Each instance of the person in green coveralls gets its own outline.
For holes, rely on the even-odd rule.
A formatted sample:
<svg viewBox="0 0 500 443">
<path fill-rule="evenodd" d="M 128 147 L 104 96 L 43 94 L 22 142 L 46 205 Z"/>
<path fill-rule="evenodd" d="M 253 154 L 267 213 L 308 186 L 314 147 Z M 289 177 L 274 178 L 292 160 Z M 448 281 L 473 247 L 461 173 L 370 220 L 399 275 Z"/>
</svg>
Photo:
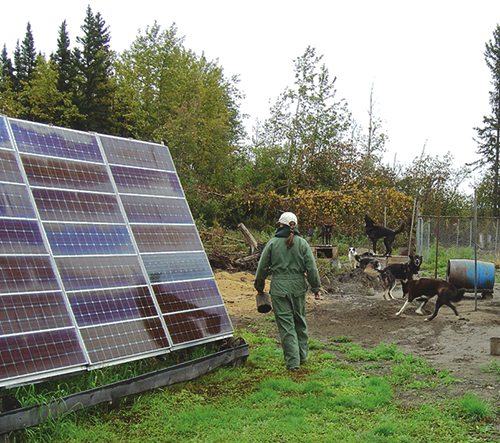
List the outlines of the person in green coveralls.
<svg viewBox="0 0 500 443">
<path fill-rule="evenodd" d="M 278 220 L 279 226 L 273 238 L 268 241 L 260 257 L 253 286 L 260 295 L 264 290 L 266 277 L 271 274 L 270 296 L 281 340 L 286 367 L 290 370 L 295 370 L 307 360 L 309 351 L 308 342 L 308 330 L 306 320 L 306 294 L 309 283 L 317 301 L 320 297 L 321 282 L 315 260 L 308 242 L 300 236 L 297 226 L 297 217 L 292 212 L 284 212 Z"/>
</svg>

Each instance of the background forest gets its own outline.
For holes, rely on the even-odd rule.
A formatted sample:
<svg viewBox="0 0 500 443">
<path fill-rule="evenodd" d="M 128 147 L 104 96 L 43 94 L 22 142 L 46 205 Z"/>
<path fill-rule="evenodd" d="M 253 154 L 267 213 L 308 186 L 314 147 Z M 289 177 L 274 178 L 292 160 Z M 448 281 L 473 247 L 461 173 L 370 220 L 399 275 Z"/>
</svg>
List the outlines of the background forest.
<svg viewBox="0 0 500 443">
<path fill-rule="evenodd" d="M 335 235 L 356 236 L 362 231 L 364 213 L 389 226 L 397 226 L 401 219 L 409 220 L 416 201 L 419 213 L 429 215 L 467 216 L 472 214 L 472 196 L 464 184 L 471 179 L 473 170 L 480 171 L 475 186 L 479 215 L 497 217 L 499 213 L 500 89 L 500 27 L 494 30 L 492 40 L 486 43 L 484 56 L 492 75 L 491 115 L 484 116 L 482 128 L 476 128 L 480 162 L 454 169 L 452 154 L 434 157 L 422 151 L 410 164 L 383 164 L 382 159 L 387 139 L 380 116 L 376 115 L 372 90 L 366 126 L 353 119 L 345 99 L 337 97 L 335 80 L 314 47 L 308 47 L 294 59 L 295 82 L 284 89 L 270 110 L 270 118 L 256 124 L 251 134 L 246 133 L 240 104 L 244 97 L 239 89 L 237 77 L 226 78 L 222 66 L 186 48 L 174 25 L 165 30 L 155 23 L 138 35 L 127 50 L 117 54 L 110 46 L 111 35 L 103 17 L 89 6 L 74 47 L 63 21 L 54 50 L 49 56 L 38 52 L 30 23 L 11 56 L 4 45 L 0 57 L 0 113 L 12 117 L 81 130 L 164 143 L 170 150 L 194 217 L 200 227 L 235 228 L 241 221 L 254 230 L 273 226 L 281 211 L 290 210 L 297 213 L 303 229 L 333 223 Z"/>
</svg>

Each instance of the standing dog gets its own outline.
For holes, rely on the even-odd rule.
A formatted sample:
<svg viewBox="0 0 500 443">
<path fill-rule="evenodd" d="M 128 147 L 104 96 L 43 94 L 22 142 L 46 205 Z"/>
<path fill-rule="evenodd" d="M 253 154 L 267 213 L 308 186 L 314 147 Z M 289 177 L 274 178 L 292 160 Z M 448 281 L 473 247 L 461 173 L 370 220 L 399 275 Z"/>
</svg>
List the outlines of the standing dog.
<svg viewBox="0 0 500 443">
<path fill-rule="evenodd" d="M 384 288 L 384 299 L 388 300 L 390 299 L 394 299 L 392 292 L 396 285 L 396 281 L 398 280 L 402 283 L 413 279 L 413 276 L 419 272 L 422 261 L 422 256 L 418 255 L 410 255 L 408 263 L 396 263 L 388 266 L 379 272 L 379 277 Z"/>
<path fill-rule="evenodd" d="M 435 318 L 441 306 L 446 305 L 450 307 L 458 318 L 459 314 L 452 302 L 459 302 L 463 297 L 466 291 L 465 288 L 458 289 L 453 285 L 445 280 L 433 278 L 422 278 L 417 280 L 410 280 L 403 283 L 403 293 L 407 295 L 407 299 L 400 311 L 395 314 L 399 316 L 402 314 L 408 304 L 417 299 L 423 302 L 416 311 L 419 314 L 423 315 L 422 309 L 431 298 L 437 295 L 434 311 L 432 315 L 425 320 L 430 321 Z"/>
<path fill-rule="evenodd" d="M 329 224 L 324 224 L 326 225 L 322 225 L 320 237 L 322 238 L 323 244 L 324 245 L 331 245 L 331 241 L 332 229 L 333 225 Z"/>
<path fill-rule="evenodd" d="M 378 240 L 383 238 L 386 250 L 384 255 L 388 256 L 392 255 L 392 245 L 395 239 L 395 236 L 403 231 L 406 226 L 406 222 L 402 221 L 397 231 L 395 231 L 383 226 L 375 225 L 374 221 L 367 215 L 365 215 L 365 232 L 368 237 L 372 240 L 373 246 L 373 252 L 376 253 L 376 245 Z"/>
</svg>

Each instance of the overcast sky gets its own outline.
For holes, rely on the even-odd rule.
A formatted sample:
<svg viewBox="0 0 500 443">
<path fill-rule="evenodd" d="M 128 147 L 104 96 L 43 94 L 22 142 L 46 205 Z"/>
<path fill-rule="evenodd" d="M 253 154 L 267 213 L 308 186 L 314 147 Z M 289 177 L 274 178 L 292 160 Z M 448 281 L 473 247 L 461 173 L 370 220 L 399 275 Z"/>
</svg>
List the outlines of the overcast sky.
<svg viewBox="0 0 500 443">
<path fill-rule="evenodd" d="M 294 59 L 301 56 L 308 46 L 314 46 L 329 70 L 331 78 L 336 77 L 337 98 L 346 99 L 356 121 L 367 126 L 370 92 L 373 84 L 376 116 L 382 120 L 384 131 L 390 136 L 384 161 L 409 163 L 425 149 L 426 154 L 443 156 L 449 151 L 453 153 L 456 167 L 477 158 L 474 127 L 482 125 L 483 116 L 489 115 L 488 93 L 491 88 L 491 76 L 484 59 L 485 44 L 493 38 L 493 33 L 500 20 L 500 1 L 425 0 L 417 2 L 404 1 L 364 0 L 254 1 L 220 0 L 144 0 L 132 3 L 112 0 L 69 0 L 53 1 L 28 0 L 20 2 L 3 2 L 0 44 L 6 44 L 8 52 L 12 55 L 17 40 L 22 41 L 25 35 L 27 22 L 31 23 L 36 49 L 48 55 L 56 49 L 59 26 L 66 19 L 72 46 L 76 44 L 89 4 L 94 13 L 100 12 L 111 33 L 111 49 L 119 52 L 128 48 L 138 34 L 156 21 L 164 30 L 176 23 L 179 36 L 185 36 L 185 47 L 212 60 L 218 59 L 227 77 L 237 74 L 240 78 L 239 88 L 246 96 L 241 105 L 242 112 L 250 115 L 246 126 L 250 130 L 256 119 L 263 121 L 268 115 L 270 106 L 287 86 L 293 86 Z"/>
</svg>

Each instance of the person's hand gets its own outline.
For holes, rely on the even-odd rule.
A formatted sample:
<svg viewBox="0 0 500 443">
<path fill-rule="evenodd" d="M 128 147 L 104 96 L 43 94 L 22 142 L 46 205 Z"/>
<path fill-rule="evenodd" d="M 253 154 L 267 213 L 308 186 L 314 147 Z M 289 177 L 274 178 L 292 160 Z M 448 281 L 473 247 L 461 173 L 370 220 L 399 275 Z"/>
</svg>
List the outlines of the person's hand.
<svg viewBox="0 0 500 443">
<path fill-rule="evenodd" d="M 315 300 L 320 300 L 320 294 L 321 293 L 317 292 L 313 295 L 315 296 Z"/>
</svg>

